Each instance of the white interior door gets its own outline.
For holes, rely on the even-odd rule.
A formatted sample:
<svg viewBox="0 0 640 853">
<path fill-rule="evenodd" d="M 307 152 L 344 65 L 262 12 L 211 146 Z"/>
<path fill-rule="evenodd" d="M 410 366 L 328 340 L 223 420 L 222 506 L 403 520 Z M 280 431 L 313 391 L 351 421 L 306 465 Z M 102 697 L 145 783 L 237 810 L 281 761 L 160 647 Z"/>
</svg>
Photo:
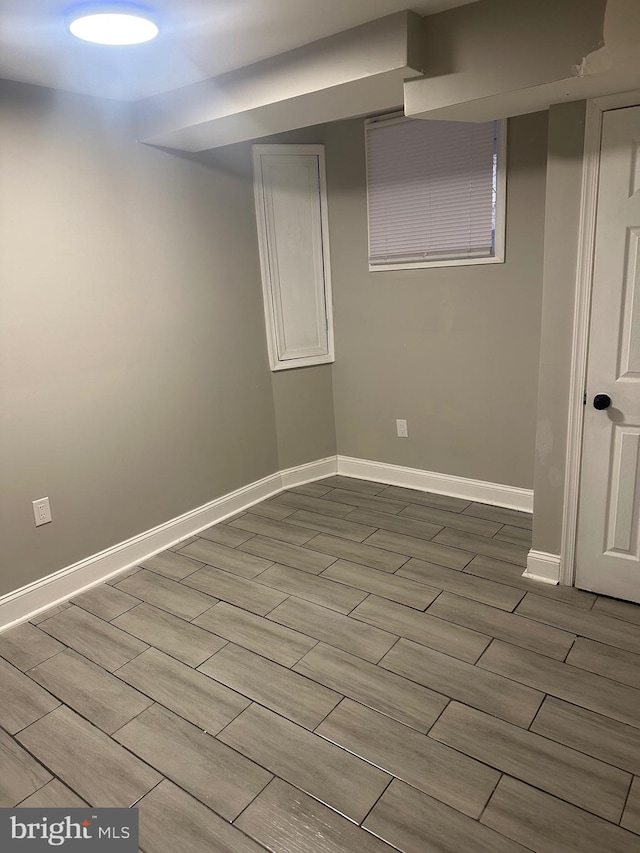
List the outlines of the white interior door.
<svg viewBox="0 0 640 853">
<path fill-rule="evenodd" d="M 640 603 L 640 200 L 640 106 L 604 113 L 591 320 L 576 565 L 576 583 L 579 587 Z M 595 395 L 607 395 L 611 400 L 609 407 L 599 409 L 594 406 Z M 595 402 L 603 407 L 607 401 L 602 396 Z"/>
</svg>

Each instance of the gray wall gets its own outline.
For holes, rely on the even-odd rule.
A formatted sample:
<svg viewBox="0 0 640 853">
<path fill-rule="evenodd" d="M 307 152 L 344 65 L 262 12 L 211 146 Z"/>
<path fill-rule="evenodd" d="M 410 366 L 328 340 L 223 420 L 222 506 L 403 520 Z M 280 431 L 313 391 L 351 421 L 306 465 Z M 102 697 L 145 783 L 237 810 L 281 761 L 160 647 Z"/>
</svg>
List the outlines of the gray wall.
<svg viewBox="0 0 640 853">
<path fill-rule="evenodd" d="M 332 364 L 272 372 L 273 397 L 275 410 L 279 468 L 283 470 L 312 461 L 337 454 L 333 397 Z M 251 144 L 324 144 L 327 130 L 332 124 L 300 129 L 257 139 Z M 334 300 L 336 286 L 334 281 Z"/>
<path fill-rule="evenodd" d="M 0 595 L 102 550 L 279 469 L 271 375 L 267 360 L 251 175 L 250 147 L 240 146 L 190 159 L 135 143 L 128 106 L 11 83 L 0 84 Z M 35 529 L 30 502 L 46 495 L 50 497 L 54 523 Z M 296 461 L 319 456 L 308 443 L 302 452 L 290 451 Z"/>
<path fill-rule="evenodd" d="M 267 360 L 251 175 L 250 145 L 244 144 L 201 155 L 178 155 L 135 143 L 129 106 L 7 82 L 0 84 L 0 430 L 0 594 L 29 583 L 272 472 L 336 453 L 350 455 L 524 487 L 532 486 L 540 321 L 547 116 L 539 113 L 509 122 L 508 261 L 505 265 L 369 274 L 366 263 L 366 198 L 362 120 L 350 121 L 293 134 L 286 141 L 325 142 L 327 151 L 337 349 L 336 365 L 270 374 Z M 30 502 L 47 494 L 51 500 L 54 524 L 35 529 Z M 409 419 L 410 439 L 395 438 L 396 417 Z"/>
<path fill-rule="evenodd" d="M 367 272 L 367 221 L 363 123 L 359 120 L 337 124 L 326 129 L 331 243 L 336 321 L 336 361 L 333 372 L 338 452 L 346 455 L 527 488 L 533 487 L 534 452 L 541 310 L 547 128 L 547 113 L 540 113 L 509 120 L 508 140 L 507 259 L 506 264 L 391 272 Z M 409 439 L 395 438 L 395 418 L 408 418 Z"/>
<path fill-rule="evenodd" d="M 273 373 L 273 388 L 276 422 L 279 468 L 283 470 L 311 461 L 336 455 L 336 439 L 331 364 L 312 367 L 281 371 Z"/>
<path fill-rule="evenodd" d="M 569 393 L 579 228 L 581 204 L 582 161 L 584 138 L 585 102 L 576 102 L 550 107 L 543 299 L 534 488 L 534 526 L 533 549 L 554 554 L 560 554 L 562 531 Z"/>
</svg>

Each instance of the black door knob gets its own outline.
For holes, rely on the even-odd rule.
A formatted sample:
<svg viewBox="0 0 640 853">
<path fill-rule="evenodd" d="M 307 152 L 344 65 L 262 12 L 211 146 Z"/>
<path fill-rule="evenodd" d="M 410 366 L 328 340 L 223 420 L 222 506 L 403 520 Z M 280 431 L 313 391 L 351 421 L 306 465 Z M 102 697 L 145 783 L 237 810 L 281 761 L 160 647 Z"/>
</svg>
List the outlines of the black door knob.
<svg viewBox="0 0 640 853">
<path fill-rule="evenodd" d="M 594 408 L 598 410 L 604 410 L 608 408 L 611 404 L 611 399 L 609 395 L 605 394 L 598 394 L 594 397 L 593 404 Z"/>
</svg>

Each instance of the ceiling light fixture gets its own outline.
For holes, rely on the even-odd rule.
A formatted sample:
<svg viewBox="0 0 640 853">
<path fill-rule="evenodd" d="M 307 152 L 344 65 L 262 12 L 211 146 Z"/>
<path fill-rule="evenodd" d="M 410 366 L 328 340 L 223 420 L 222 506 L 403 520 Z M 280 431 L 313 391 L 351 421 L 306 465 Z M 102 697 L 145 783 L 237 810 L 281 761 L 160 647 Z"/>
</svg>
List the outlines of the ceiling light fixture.
<svg viewBox="0 0 640 853">
<path fill-rule="evenodd" d="M 151 11 L 141 6 L 128 3 L 102 3 L 75 7 L 67 13 L 67 23 L 69 31 L 78 38 L 89 42 L 106 45 L 132 45 L 147 42 L 155 38 L 160 31 Z"/>
</svg>

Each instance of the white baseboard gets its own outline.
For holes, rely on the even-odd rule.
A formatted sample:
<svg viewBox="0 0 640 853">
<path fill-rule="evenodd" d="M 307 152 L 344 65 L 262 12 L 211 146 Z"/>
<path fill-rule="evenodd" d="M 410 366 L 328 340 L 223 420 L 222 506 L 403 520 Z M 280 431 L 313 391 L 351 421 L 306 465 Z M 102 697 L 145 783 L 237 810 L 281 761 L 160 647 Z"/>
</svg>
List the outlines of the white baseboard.
<svg viewBox="0 0 640 853">
<path fill-rule="evenodd" d="M 471 501 L 485 503 L 526 512 L 533 512 L 533 491 L 526 489 L 492 483 L 432 472 L 385 463 L 343 456 L 338 456 L 338 473 L 350 477 L 372 480 L 393 485 L 457 497 Z"/>
<path fill-rule="evenodd" d="M 261 480 L 227 494 L 139 535 L 67 567 L 0 598 L 0 628 L 1 632 L 85 591 L 214 524 L 290 487 L 302 484 L 337 473 L 337 457 L 330 457 L 273 474 Z"/>
<path fill-rule="evenodd" d="M 459 497 L 465 499 L 531 512 L 533 504 L 533 493 L 527 490 L 383 463 L 341 456 L 334 456 L 281 471 L 216 499 L 152 529 L 45 577 L 0 598 L 0 632 L 28 619 L 105 581 L 125 570 L 195 534 L 283 490 L 338 473 L 347 476 Z M 534 554 L 538 562 L 528 564 L 526 575 L 557 584 L 560 557 L 530 552 L 530 560 Z"/>
<path fill-rule="evenodd" d="M 335 475 L 338 471 L 338 464 L 336 455 L 320 460 L 319 460 L 289 469 L 280 472 L 283 489 L 302 485 L 328 476 Z"/>
<path fill-rule="evenodd" d="M 561 560 L 560 555 L 551 554 L 532 550 L 528 552 L 527 561 L 527 567 L 523 575 L 523 577 L 542 582 L 555 585 L 559 584 Z"/>
</svg>

